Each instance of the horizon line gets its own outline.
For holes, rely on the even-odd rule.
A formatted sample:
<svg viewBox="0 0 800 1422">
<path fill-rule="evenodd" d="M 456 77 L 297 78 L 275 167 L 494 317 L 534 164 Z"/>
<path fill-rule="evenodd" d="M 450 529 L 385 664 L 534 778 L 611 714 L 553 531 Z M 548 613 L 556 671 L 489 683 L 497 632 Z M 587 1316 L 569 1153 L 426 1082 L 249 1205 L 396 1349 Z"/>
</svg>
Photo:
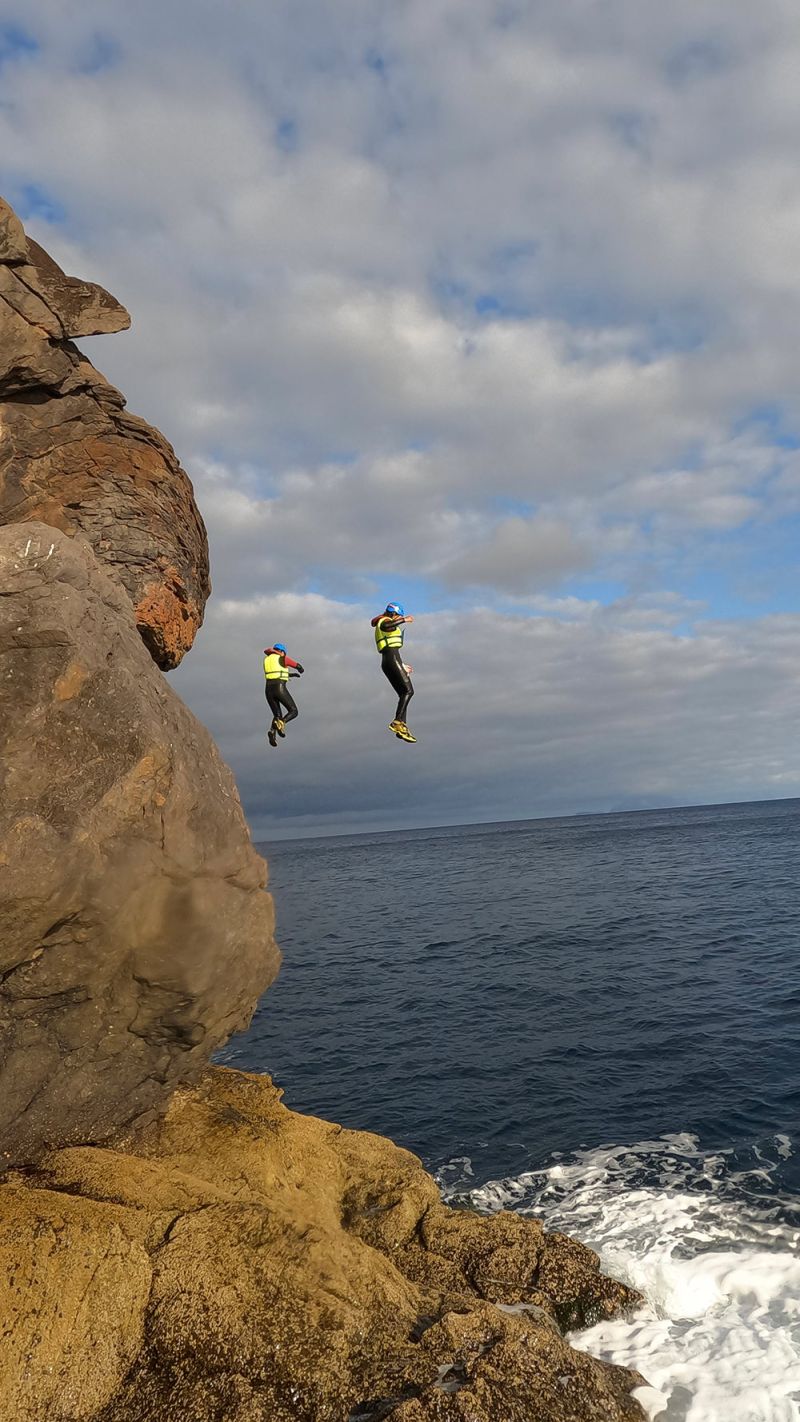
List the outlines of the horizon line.
<svg viewBox="0 0 800 1422">
<path fill-rule="evenodd" d="M 251 838 L 255 847 L 300 840 L 351 838 L 408 834 L 457 828 L 487 828 L 506 825 L 520 825 L 553 821 L 641 815 L 661 812 L 700 809 L 718 809 L 749 805 L 777 804 L 800 800 L 799 795 L 728 801 L 696 802 L 677 804 L 661 804 L 621 810 L 608 810 L 576 811 L 565 814 L 552 814 L 514 817 L 504 820 L 453 821 L 435 824 L 409 825 L 391 829 L 371 830 L 341 830 L 302 832 L 290 832 L 274 839 Z"/>
</svg>

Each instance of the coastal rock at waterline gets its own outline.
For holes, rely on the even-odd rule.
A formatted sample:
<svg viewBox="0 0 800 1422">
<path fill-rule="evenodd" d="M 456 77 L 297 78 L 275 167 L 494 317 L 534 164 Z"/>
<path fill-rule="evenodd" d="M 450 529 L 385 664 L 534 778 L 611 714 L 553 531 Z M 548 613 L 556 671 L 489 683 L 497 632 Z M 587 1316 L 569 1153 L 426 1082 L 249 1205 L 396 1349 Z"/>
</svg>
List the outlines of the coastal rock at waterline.
<svg viewBox="0 0 800 1422">
<path fill-rule="evenodd" d="M 0 198 L 0 522 L 43 521 L 68 533 L 83 532 L 100 560 L 118 577 L 133 602 L 140 632 L 157 664 L 166 670 L 177 665 L 194 640 L 210 589 L 206 535 L 189 480 L 170 445 L 156 429 L 126 412 L 124 397 L 101 376 L 70 338 L 123 330 L 131 324 L 127 311 L 102 287 L 67 276 L 38 244 L 26 236 L 13 210 Z"/>
<path fill-rule="evenodd" d="M 86 542 L 38 523 L 0 527 L 0 1163 L 33 1159 L 46 1145 L 103 1139 L 123 1124 L 162 1109 L 176 1083 L 195 1075 L 218 1045 L 248 1021 L 255 1002 L 278 970 L 271 899 L 264 891 L 266 864 L 253 850 L 233 780 L 208 734 L 167 685 L 137 634 L 129 601 L 121 586 L 100 567 Z"/>
<path fill-rule="evenodd" d="M 51 1152 L 34 1169 L 10 1174 L 0 1189 L 0 1310 L 7 1325 L 0 1336 L 1 1422 L 245 1422 L 445 1422 L 645 1422 L 632 1391 L 643 1379 L 569 1347 L 554 1317 L 571 1290 L 589 1288 L 589 1296 L 571 1298 L 572 1309 L 604 1314 L 635 1305 L 639 1296 L 599 1274 L 595 1255 L 572 1242 L 564 1270 L 559 1272 L 560 1237 L 546 1235 L 538 1222 L 501 1214 L 487 1219 L 445 1207 L 417 1159 L 387 1140 L 289 1112 L 268 1078 L 211 1068 L 196 1086 L 177 1090 L 163 1119 L 106 1147 L 82 1146 Z"/>
</svg>

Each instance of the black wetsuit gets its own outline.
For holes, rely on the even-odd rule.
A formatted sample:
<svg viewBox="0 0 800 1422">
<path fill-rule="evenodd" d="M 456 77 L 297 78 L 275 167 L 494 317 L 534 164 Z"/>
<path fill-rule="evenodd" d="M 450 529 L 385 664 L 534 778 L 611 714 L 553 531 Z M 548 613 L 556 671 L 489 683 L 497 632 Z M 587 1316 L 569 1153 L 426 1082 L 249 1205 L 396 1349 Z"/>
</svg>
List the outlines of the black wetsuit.
<svg viewBox="0 0 800 1422">
<path fill-rule="evenodd" d="M 287 682 L 276 680 L 266 680 L 265 685 L 265 694 L 270 709 L 275 719 L 280 719 L 287 723 L 296 718 L 299 713 L 293 697 L 289 691 Z"/>
<path fill-rule="evenodd" d="M 414 690 L 410 677 L 403 664 L 401 647 L 386 647 L 381 653 L 381 663 L 383 672 L 398 695 L 398 702 L 395 720 L 405 722 L 408 705 L 414 694 Z"/>
</svg>

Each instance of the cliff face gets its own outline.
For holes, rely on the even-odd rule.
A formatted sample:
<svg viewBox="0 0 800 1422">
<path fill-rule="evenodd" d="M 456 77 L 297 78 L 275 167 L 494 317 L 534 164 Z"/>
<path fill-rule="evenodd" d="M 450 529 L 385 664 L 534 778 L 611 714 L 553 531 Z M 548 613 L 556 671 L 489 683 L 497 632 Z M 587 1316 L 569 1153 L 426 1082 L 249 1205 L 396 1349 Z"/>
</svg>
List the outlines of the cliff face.
<svg viewBox="0 0 800 1422">
<path fill-rule="evenodd" d="M 47 1144 L 105 1138 L 122 1124 L 163 1106 L 177 1082 L 191 1076 L 234 1029 L 245 1024 L 258 997 L 278 970 L 270 897 L 263 892 L 267 867 L 251 846 L 235 785 L 208 734 L 169 688 L 136 632 L 129 600 L 120 585 L 101 569 L 86 542 L 32 522 L 0 530 L 0 1161 L 28 1159 Z"/>
<path fill-rule="evenodd" d="M 0 1187 L 0 1259 L 15 1269 L 0 1268 L 0 1308 L 8 1328 L 0 1341 L 0 1383 L 8 1422 L 308 1422 L 547 1422 L 645 1422 L 632 1391 L 643 1379 L 570 1348 L 560 1326 L 608 1315 L 637 1302 L 632 1291 L 601 1276 L 592 1252 L 515 1215 L 487 1218 L 448 1209 L 416 1159 L 384 1139 L 288 1112 L 268 1079 L 218 1069 L 175 1096 L 162 1124 L 111 1149 L 79 1148 L 56 1152 Z"/>
<path fill-rule="evenodd" d="M 165 670 L 177 665 L 194 640 L 210 589 L 206 533 L 187 477 L 168 442 L 152 426 L 126 412 L 124 399 L 73 344 L 71 338 L 123 330 L 131 323 L 127 312 L 112 296 L 94 284 L 67 277 L 43 249 L 27 237 L 14 212 L 0 199 L 0 523 L 40 521 L 71 534 L 79 531 L 87 538 L 99 560 L 119 579 L 133 603 L 138 628 L 156 663 Z"/>
<path fill-rule="evenodd" d="M 74 336 L 121 330 L 129 324 L 128 313 L 102 288 L 67 276 L 25 232 L 10 208 L 0 200 L 0 728 L 0 1164 L 34 1158 L 43 1148 L 73 1140 L 102 1140 L 125 1123 L 163 1109 L 177 1082 L 193 1077 L 217 1046 L 246 1021 L 278 966 L 265 864 L 252 848 L 232 777 L 206 733 L 167 686 L 157 667 L 174 666 L 192 643 L 208 592 L 207 540 L 188 479 L 158 431 L 125 413 L 123 401 L 71 342 Z"/>
</svg>

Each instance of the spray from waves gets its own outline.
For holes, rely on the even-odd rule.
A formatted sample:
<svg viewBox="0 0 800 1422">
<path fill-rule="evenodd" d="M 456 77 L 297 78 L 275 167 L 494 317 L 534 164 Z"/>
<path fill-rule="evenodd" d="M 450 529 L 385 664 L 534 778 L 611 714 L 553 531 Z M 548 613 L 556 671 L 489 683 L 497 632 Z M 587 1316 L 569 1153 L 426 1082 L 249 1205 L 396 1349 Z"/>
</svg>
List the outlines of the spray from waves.
<svg viewBox="0 0 800 1422">
<path fill-rule="evenodd" d="M 631 1320 L 602 1323 L 572 1338 L 574 1344 L 612 1362 L 638 1369 L 650 1384 L 636 1395 L 654 1422 L 800 1422 L 800 1199 L 784 1188 L 780 1175 L 793 1152 L 788 1137 L 780 1136 L 745 1151 L 702 1152 L 691 1135 L 674 1135 L 628 1147 L 606 1147 L 559 1158 L 549 1167 L 477 1186 L 467 1157 L 450 1163 L 438 1175 L 445 1199 L 487 1212 L 505 1208 L 542 1217 L 548 1229 L 569 1232 L 599 1251 L 603 1270 L 638 1288 L 647 1298 L 646 1306 Z"/>
</svg>

